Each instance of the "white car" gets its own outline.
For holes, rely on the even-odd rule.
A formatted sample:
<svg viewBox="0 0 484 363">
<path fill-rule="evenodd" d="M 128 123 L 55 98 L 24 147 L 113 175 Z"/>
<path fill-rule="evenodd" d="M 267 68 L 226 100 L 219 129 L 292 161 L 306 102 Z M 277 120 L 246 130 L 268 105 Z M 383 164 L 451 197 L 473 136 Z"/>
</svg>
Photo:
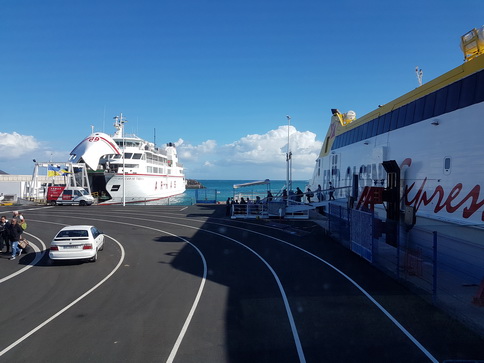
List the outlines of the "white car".
<svg viewBox="0 0 484 363">
<path fill-rule="evenodd" d="M 95 227 L 90 225 L 75 225 L 62 228 L 53 239 L 51 243 L 49 254 L 50 259 L 55 260 L 61 260 L 84 259 L 94 262 L 97 260 L 98 251 L 103 250 L 104 246 L 104 234 Z"/>
</svg>

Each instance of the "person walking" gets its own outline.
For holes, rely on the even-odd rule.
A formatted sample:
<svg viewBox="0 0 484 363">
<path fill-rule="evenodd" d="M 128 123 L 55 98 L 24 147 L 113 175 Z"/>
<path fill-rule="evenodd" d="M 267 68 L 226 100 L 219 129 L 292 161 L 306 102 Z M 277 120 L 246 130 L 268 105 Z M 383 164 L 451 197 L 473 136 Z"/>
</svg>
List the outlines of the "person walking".
<svg viewBox="0 0 484 363">
<path fill-rule="evenodd" d="M 316 190 L 316 195 L 318 199 L 318 202 L 321 202 L 323 198 L 322 189 L 320 184 L 318 184 L 318 188 Z"/>
<path fill-rule="evenodd" d="M 304 194 L 300 188 L 298 186 L 296 189 L 296 202 L 301 202 L 302 200 L 302 198 Z"/>
<path fill-rule="evenodd" d="M 9 240 L 11 244 L 12 255 L 10 259 L 11 260 L 15 260 L 17 254 L 20 255 L 21 251 L 22 250 L 18 248 L 18 243 L 20 239 L 21 234 L 23 233 L 23 229 L 22 228 L 18 223 L 17 219 L 16 218 L 12 218 L 8 227 L 8 232 Z"/>
<path fill-rule="evenodd" d="M 308 203 L 311 203 L 311 199 L 314 195 L 314 194 L 309 187 L 307 188 L 306 197 L 308 201 Z"/>
<path fill-rule="evenodd" d="M 0 219 L 0 253 L 3 249 L 4 245 L 6 246 L 6 250 L 5 254 L 10 252 L 10 242 L 7 234 L 7 230 L 9 223 L 6 216 L 1 216 Z"/>
<path fill-rule="evenodd" d="M 329 200 L 335 200 L 334 193 L 335 189 L 333 185 L 332 186 L 332 182 L 329 182 Z"/>
</svg>

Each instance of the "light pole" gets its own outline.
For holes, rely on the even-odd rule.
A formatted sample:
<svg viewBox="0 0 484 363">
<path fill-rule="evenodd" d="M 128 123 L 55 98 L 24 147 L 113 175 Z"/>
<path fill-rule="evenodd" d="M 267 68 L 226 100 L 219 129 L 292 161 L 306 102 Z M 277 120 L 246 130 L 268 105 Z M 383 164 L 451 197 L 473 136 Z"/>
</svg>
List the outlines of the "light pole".
<svg viewBox="0 0 484 363">
<path fill-rule="evenodd" d="M 287 144 L 286 163 L 287 161 L 286 180 L 287 193 L 289 197 L 289 195 L 289 191 L 292 190 L 292 176 L 291 169 L 292 157 L 292 153 L 290 150 L 290 124 L 291 118 L 288 114 L 287 116 L 288 124 L 288 130 L 287 134 L 288 134 Z"/>
<path fill-rule="evenodd" d="M 124 118 L 122 113 L 120 113 L 120 116 L 116 116 L 114 117 L 115 121 L 115 126 L 118 130 L 118 126 L 121 130 L 122 142 L 123 146 L 122 149 L 123 171 L 123 206 L 127 205 L 126 204 L 126 183 L 125 162 L 125 149 L 124 128 L 124 123 L 128 121 Z"/>
</svg>

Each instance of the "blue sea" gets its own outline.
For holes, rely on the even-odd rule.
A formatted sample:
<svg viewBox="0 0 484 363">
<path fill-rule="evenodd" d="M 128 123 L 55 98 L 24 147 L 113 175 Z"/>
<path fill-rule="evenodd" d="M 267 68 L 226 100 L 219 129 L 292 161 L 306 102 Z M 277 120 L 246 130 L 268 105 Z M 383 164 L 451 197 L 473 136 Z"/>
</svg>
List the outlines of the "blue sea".
<svg viewBox="0 0 484 363">
<path fill-rule="evenodd" d="M 213 203 L 214 200 L 217 203 L 225 203 L 227 199 L 233 197 L 238 198 L 241 194 L 245 198 L 249 197 L 253 201 L 258 194 L 262 198 L 267 195 L 267 190 L 270 190 L 273 195 L 280 193 L 285 186 L 286 180 L 271 180 L 269 185 L 260 185 L 234 189 L 234 185 L 252 182 L 251 180 L 197 180 L 206 188 L 202 189 L 187 189 L 183 194 L 160 201 L 160 204 L 181 205 L 190 205 L 198 203 Z M 292 181 L 293 191 L 298 187 L 304 191 L 308 181 Z"/>
</svg>

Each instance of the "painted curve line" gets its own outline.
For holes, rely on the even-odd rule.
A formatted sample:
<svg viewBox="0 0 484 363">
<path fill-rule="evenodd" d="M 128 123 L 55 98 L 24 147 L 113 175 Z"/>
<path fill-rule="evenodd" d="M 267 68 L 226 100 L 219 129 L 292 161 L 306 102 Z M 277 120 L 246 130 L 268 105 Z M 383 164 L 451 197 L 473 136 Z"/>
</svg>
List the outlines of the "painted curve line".
<svg viewBox="0 0 484 363">
<path fill-rule="evenodd" d="M 303 350 L 292 313 L 287 296 L 281 282 L 276 273 L 267 261 L 254 250 L 247 246 L 241 242 L 222 234 L 197 227 L 176 223 L 167 222 L 163 221 L 165 223 L 200 230 L 205 232 L 214 234 L 230 240 L 238 244 L 247 249 L 259 258 L 266 266 L 271 272 L 277 284 L 281 294 L 289 321 L 291 328 L 297 351 L 300 363 L 306 362 Z M 128 217 L 131 219 L 135 219 L 146 220 L 138 217 Z M 149 227 L 144 227 L 150 229 L 157 230 L 155 228 Z M 167 360 L 167 362 L 172 362 L 172 360 Z"/>
<path fill-rule="evenodd" d="M 399 323 L 397 319 L 392 316 L 388 311 L 354 280 L 338 268 L 327 261 L 316 255 L 302 248 L 291 243 L 272 236 L 257 232 L 247 229 L 239 227 L 231 226 L 233 228 L 240 229 L 264 236 L 278 241 L 288 245 L 301 251 L 317 259 L 322 262 L 345 278 L 359 290 L 386 316 L 415 344 L 430 360 L 435 363 L 439 363 L 437 359 L 415 338 L 413 336 L 405 327 Z M 218 225 L 227 226 L 220 223 L 209 222 L 205 222 Z"/>
<path fill-rule="evenodd" d="M 316 255 L 302 248 L 291 243 L 267 234 L 240 227 L 202 220 L 190 219 L 202 223 L 207 223 L 247 231 L 276 240 L 301 251 L 317 259 L 338 273 L 346 279 L 365 295 L 396 327 L 405 335 L 407 336 L 412 343 L 434 363 L 438 363 L 438 361 L 414 336 L 374 298 L 355 281 L 341 270 L 327 261 Z M 183 224 L 160 221 L 164 223 L 185 226 Z M 180 217 L 166 217 L 164 218 L 180 219 Z"/>
<path fill-rule="evenodd" d="M 195 229 L 214 234 L 237 243 L 247 249 L 261 259 L 274 276 L 282 296 L 287 315 L 289 320 L 292 332 L 299 358 L 300 363 L 306 363 L 304 354 L 295 323 L 289 303 L 283 287 L 277 275 L 268 262 L 254 250 L 240 242 L 222 234 L 192 226 L 176 223 L 161 221 L 164 223 Z M 168 363 L 172 363 L 186 331 L 185 326 L 188 328 L 189 323 L 193 315 L 188 317 L 171 353 L 167 361 Z M 148 226 L 142 226 L 145 228 L 166 233 L 181 239 L 184 240 L 183 238 L 167 232 Z M 188 243 L 194 247 L 201 256 L 204 262 L 204 267 L 206 270 L 206 262 L 200 250 L 190 242 L 185 240 Z M 125 218 L 130 218 L 130 220 L 146 220 L 143 218 L 128 216 L 122 216 Z M 203 290 L 202 285 L 197 295 L 196 302 L 198 305 L 199 296 Z M 123 223 L 118 221 L 104 220 L 111 223 Z M 204 271 L 203 285 L 205 283 L 206 271 Z M 195 311 L 194 306 L 190 312 L 191 313 Z M 75 217 L 78 218 L 83 218 L 87 219 L 87 217 Z"/>
<path fill-rule="evenodd" d="M 33 261 L 26 266 L 15 272 L 5 277 L 0 279 L 0 283 L 2 283 L 24 272 L 25 272 L 34 266 L 44 257 L 46 249 L 46 246 L 43 241 L 39 238 L 29 233 L 25 232 L 25 234 L 26 234 L 37 240 L 43 247 L 42 253 L 40 250 L 35 244 L 29 244 L 34 250 L 36 255 Z"/>
<path fill-rule="evenodd" d="M 0 357 L 19 344 L 28 338 L 42 328 L 59 316 L 76 304 L 94 291 L 110 278 L 119 268 L 124 260 L 125 252 L 123 246 L 115 239 L 111 237 L 106 235 L 118 244 L 121 250 L 121 258 L 116 266 L 107 276 L 94 286 L 72 302 L 60 310 L 42 323 L 8 346 L 1 351 L 0 352 Z"/>
<path fill-rule="evenodd" d="M 208 270 L 205 258 L 203 254 L 194 244 L 183 238 L 174 234 L 155 228 L 147 226 L 143 226 L 143 228 L 149 229 L 169 235 L 176 237 L 192 246 L 199 254 L 202 260 L 204 268 L 203 274 L 202 281 L 200 285 L 196 296 L 186 320 L 185 321 L 169 356 L 166 362 L 173 362 L 176 355 L 190 324 L 201 297 L 206 281 Z M 121 222 L 109 220 L 105 220 L 97 219 L 97 221 L 103 221 L 111 223 L 126 224 Z M 114 239 L 115 238 L 109 237 L 119 244 L 122 250 L 122 258 L 124 261 L 124 250 L 119 242 Z M 17 345 L 19 343 L 24 340 L 23 338 L 13 344 Z M 88 219 L 92 219 L 85 217 L 80 217 L 76 217 L 77 218 Z M 133 217 L 130 219 L 139 219 L 143 220 L 145 219 Z M 116 271 L 122 262 L 122 259 L 116 268 Z M 4 351 L 0 352 L 0 356 L 4 353 L 2 352 Z M 52 318 L 48 322 L 54 319 Z M 29 337 L 25 336 L 24 338 Z M 66 308 L 64 311 L 68 309 Z M 8 347 L 9 349 L 12 347 Z M 105 280 L 100 283 L 99 285 Z"/>
</svg>

